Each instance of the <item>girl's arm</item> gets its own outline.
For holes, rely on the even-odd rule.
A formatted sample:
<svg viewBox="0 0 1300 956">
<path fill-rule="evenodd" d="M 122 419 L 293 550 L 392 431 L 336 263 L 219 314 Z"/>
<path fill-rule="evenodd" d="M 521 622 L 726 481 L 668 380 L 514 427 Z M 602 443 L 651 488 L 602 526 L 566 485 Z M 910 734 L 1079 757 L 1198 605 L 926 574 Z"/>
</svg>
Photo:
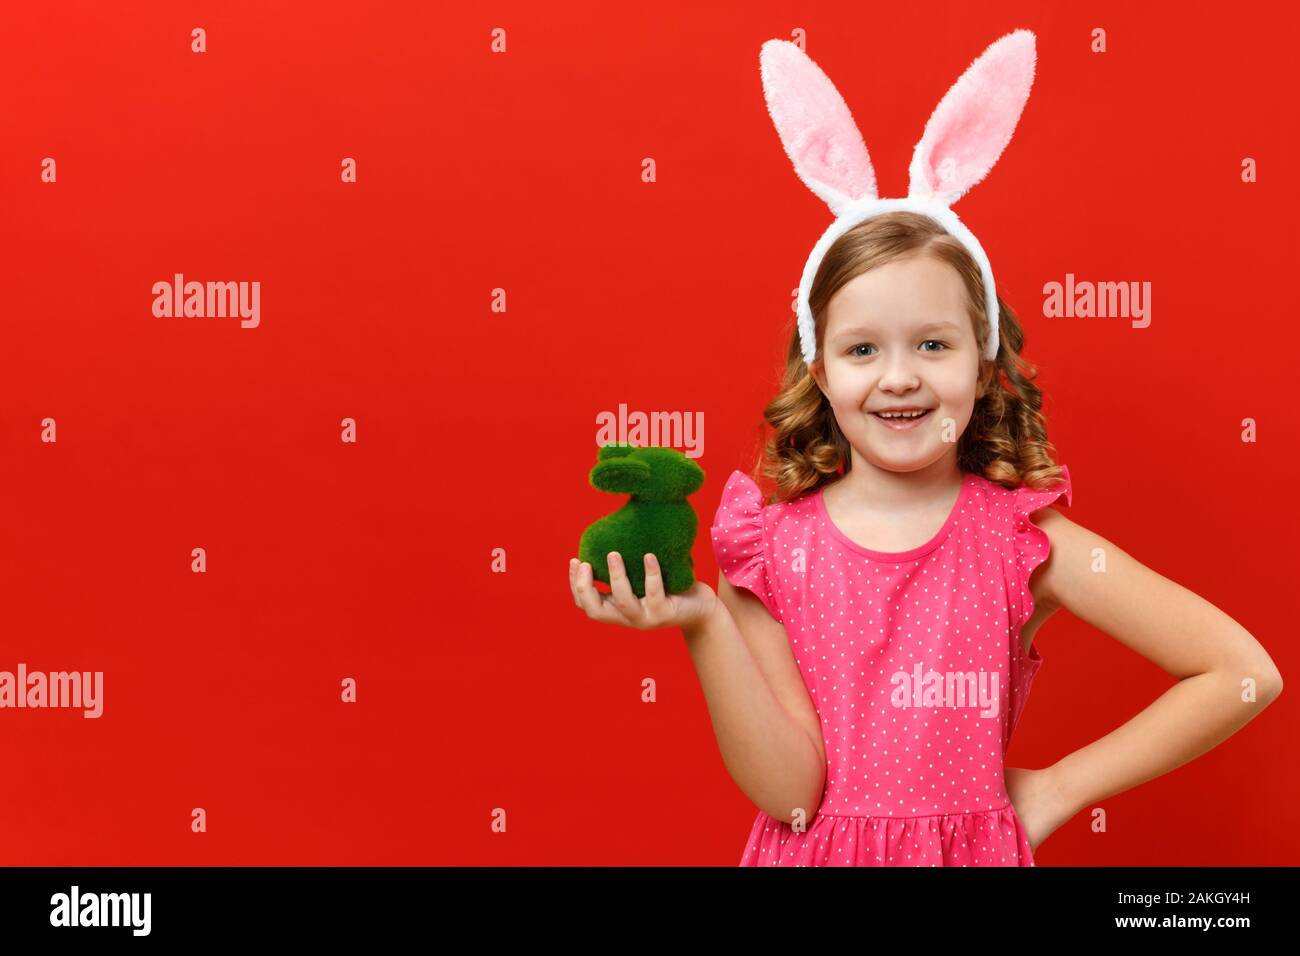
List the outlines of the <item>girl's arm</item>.
<svg viewBox="0 0 1300 956">
<path fill-rule="evenodd" d="M 784 822 L 807 826 L 819 807 L 825 783 L 826 759 L 820 721 L 799 671 L 783 625 L 774 619 L 758 598 L 746 590 L 735 588 L 720 574 L 715 611 L 699 624 L 683 628 L 686 644 L 700 680 L 724 763 L 735 782 L 759 809 Z"/>
<path fill-rule="evenodd" d="M 1032 577 L 1031 595 L 1047 608 L 1063 607 L 1180 679 L 1177 683 L 1132 719 L 1095 742 L 1072 753 L 1046 770 L 1067 819 L 1079 810 L 1177 768 L 1217 745 L 1254 718 L 1282 692 L 1282 678 L 1273 661 L 1255 638 L 1230 617 L 1194 593 L 1147 568 L 1112 543 L 1082 527 L 1049 507 L 1030 517 L 1050 538 L 1049 558 Z M 1255 700 L 1245 693 L 1247 679 L 1253 682 Z M 1092 568 L 1104 556 L 1104 572 Z"/>
</svg>

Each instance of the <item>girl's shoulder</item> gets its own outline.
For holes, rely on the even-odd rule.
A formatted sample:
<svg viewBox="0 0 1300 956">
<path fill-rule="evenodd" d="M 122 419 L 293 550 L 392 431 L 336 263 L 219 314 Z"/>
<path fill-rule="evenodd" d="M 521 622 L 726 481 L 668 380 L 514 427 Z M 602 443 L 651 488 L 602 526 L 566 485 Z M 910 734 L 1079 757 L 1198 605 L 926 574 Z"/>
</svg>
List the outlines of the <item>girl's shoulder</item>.
<svg viewBox="0 0 1300 956">
<path fill-rule="evenodd" d="M 1010 520 L 1018 531 L 1026 531 L 1031 523 L 1029 516 L 1040 509 L 1058 503 L 1063 496 L 1065 504 L 1072 504 L 1072 484 L 1068 467 L 1061 464 L 1062 479 L 1047 489 L 1037 489 L 1022 485 L 1015 488 L 1008 488 L 981 475 L 967 472 L 972 491 L 970 498 L 974 505 L 988 514 Z"/>
<path fill-rule="evenodd" d="M 757 595 L 777 619 L 775 574 L 772 569 L 773 552 L 781 549 L 790 529 L 799 527 L 801 515 L 805 514 L 810 499 L 808 493 L 790 501 L 765 503 L 761 488 L 753 478 L 738 469 L 732 473 L 724 487 L 710 530 L 713 547 L 719 569 L 732 585 L 748 589 Z"/>
<path fill-rule="evenodd" d="M 760 487 L 753 478 L 741 471 L 735 469 L 724 487 L 712 522 L 711 535 L 721 566 L 724 556 L 734 560 L 739 556 L 749 557 L 762 552 L 767 543 L 767 526 L 781 513 L 781 504 L 765 504 Z"/>
<path fill-rule="evenodd" d="M 727 537 L 750 532 L 755 544 L 763 544 L 766 538 L 793 523 L 797 523 L 800 517 L 808 512 L 816 492 L 807 492 L 791 500 L 767 503 L 762 489 L 751 476 L 739 470 L 734 470 L 723 489 L 713 522 L 714 537 Z M 761 538 L 753 535 L 754 531 L 765 532 Z"/>
<path fill-rule="evenodd" d="M 1051 538 L 1031 517 L 1036 512 L 1053 505 L 1072 505 L 1073 489 L 1068 467 L 1061 464 L 1061 480 L 1047 488 L 1037 489 L 1022 485 L 1011 490 L 982 476 L 976 476 L 974 497 L 990 520 L 980 523 L 982 527 L 1005 538 L 1012 575 L 1013 610 L 1017 624 L 1022 627 L 1033 615 L 1035 604 L 1033 572 L 1046 562 L 1051 552 Z"/>
</svg>

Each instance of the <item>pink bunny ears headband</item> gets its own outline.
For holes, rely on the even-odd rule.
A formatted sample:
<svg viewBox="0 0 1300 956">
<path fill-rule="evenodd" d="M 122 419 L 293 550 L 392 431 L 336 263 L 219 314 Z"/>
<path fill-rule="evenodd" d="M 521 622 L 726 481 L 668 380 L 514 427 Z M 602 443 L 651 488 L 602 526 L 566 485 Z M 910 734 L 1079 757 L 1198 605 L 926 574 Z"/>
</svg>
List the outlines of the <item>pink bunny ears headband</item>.
<svg viewBox="0 0 1300 956">
<path fill-rule="evenodd" d="M 803 356 L 810 365 L 816 354 L 815 323 L 808 301 L 813 280 L 826 251 L 844 232 L 875 215 L 898 210 L 917 212 L 933 218 L 968 249 L 981 268 L 989 330 L 982 354 L 989 361 L 997 357 L 999 345 L 997 294 L 989 261 L 978 241 L 949 208 L 990 172 L 1011 138 L 1033 83 L 1036 54 L 1034 33 L 1018 29 L 991 44 L 954 83 L 933 112 L 914 151 L 909 170 L 909 188 L 907 198 L 878 199 L 874 170 L 861 134 L 844 101 L 825 73 L 793 42 L 769 39 L 760 50 L 760 70 L 768 110 L 797 175 L 813 193 L 826 202 L 836 217 L 814 247 L 803 270 L 798 299 L 798 325 Z"/>
</svg>

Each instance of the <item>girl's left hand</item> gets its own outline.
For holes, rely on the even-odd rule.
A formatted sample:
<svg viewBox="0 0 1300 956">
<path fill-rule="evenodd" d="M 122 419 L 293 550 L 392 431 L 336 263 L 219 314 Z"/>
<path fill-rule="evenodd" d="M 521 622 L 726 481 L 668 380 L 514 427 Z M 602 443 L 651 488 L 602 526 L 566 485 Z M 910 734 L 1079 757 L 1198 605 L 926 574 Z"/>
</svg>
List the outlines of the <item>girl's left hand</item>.
<svg viewBox="0 0 1300 956">
<path fill-rule="evenodd" d="M 1039 845 L 1074 814 L 1075 810 L 1068 806 L 1047 769 L 1004 768 L 1005 786 L 1015 812 L 1026 832 L 1032 851 L 1036 851 Z"/>
</svg>

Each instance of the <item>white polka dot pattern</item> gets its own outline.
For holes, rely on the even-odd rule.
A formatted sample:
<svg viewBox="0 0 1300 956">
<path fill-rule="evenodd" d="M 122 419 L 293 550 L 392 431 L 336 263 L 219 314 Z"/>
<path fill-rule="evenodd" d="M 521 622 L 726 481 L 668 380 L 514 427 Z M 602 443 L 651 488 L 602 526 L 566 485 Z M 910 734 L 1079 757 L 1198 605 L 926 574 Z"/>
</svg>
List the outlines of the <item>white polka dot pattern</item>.
<svg viewBox="0 0 1300 956">
<path fill-rule="evenodd" d="M 1062 468 L 1064 481 L 1052 490 L 1008 489 L 968 472 L 947 522 L 929 542 L 904 552 L 877 552 L 849 539 L 829 518 L 820 491 L 764 507 L 760 487 L 742 471 L 732 472 L 710 531 L 719 568 L 732 585 L 750 590 L 784 626 L 821 724 L 827 753 L 827 779 L 819 810 L 802 832 L 760 811 L 753 827 L 740 865 L 1035 865 L 1029 843 L 1004 787 L 1004 757 L 1041 660 L 1036 648 L 1024 651 L 1020 631 L 1034 608 L 1027 581 L 1049 554 L 1049 538 L 1028 516 L 1071 492 L 1068 469 Z M 958 685 L 984 691 L 984 698 L 952 695 Z"/>
</svg>

